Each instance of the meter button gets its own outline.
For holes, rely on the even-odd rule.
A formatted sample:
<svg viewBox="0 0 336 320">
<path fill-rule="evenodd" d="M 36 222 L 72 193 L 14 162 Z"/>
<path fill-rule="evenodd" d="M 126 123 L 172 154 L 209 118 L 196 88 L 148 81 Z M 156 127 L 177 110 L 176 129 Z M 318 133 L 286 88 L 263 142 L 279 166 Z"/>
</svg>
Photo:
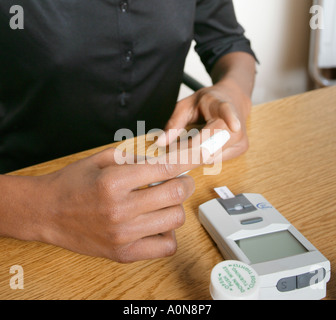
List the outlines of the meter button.
<svg viewBox="0 0 336 320">
<path fill-rule="evenodd" d="M 237 211 L 243 210 L 244 208 L 244 206 L 240 204 L 236 204 L 238 205 L 235 205 L 233 209 Z"/>
<path fill-rule="evenodd" d="M 263 221 L 263 218 L 261 217 L 258 217 L 254 218 L 243 220 L 241 222 L 242 225 L 249 225 L 261 222 Z"/>
<path fill-rule="evenodd" d="M 297 276 L 297 289 L 305 288 L 306 287 L 316 284 L 320 282 L 325 278 L 326 272 L 324 268 L 322 268 L 311 272 L 310 272 Z"/>
<path fill-rule="evenodd" d="M 282 292 L 286 292 L 295 290 L 297 287 L 297 277 L 296 276 L 285 278 L 284 278 L 278 281 L 277 286 L 278 291 Z"/>
<path fill-rule="evenodd" d="M 227 199 L 223 199 L 221 198 L 217 199 L 217 200 L 230 215 L 237 215 L 244 214 L 255 211 L 257 210 L 249 200 L 242 194 L 240 194 L 233 198 Z"/>
</svg>

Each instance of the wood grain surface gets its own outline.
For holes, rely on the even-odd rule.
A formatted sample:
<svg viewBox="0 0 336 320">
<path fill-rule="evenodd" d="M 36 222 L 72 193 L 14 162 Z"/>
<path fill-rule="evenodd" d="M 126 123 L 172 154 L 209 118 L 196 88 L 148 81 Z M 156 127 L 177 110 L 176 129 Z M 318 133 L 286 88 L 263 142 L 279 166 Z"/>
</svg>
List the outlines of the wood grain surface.
<svg viewBox="0 0 336 320">
<path fill-rule="evenodd" d="M 176 233 L 178 242 L 178 252 L 169 258 L 138 262 L 125 265 L 104 259 L 80 255 L 61 248 L 37 242 L 27 242 L 6 238 L 0 238 L 0 299 L 210 299 L 209 288 L 209 279 L 212 268 L 223 259 L 214 243 L 200 224 L 197 217 L 199 205 L 216 197 L 213 188 L 225 185 L 229 187 L 233 193 L 260 193 L 271 203 L 331 261 L 332 269 L 331 280 L 328 284 L 327 299 L 336 299 L 336 282 L 334 269 L 336 265 L 336 87 L 313 91 L 254 107 L 248 122 L 248 133 L 250 140 L 250 148 L 247 153 L 236 159 L 224 163 L 220 175 L 203 175 L 203 167 L 190 172 L 196 183 L 196 190 L 193 196 L 185 202 L 186 222 Z M 99 151 L 110 146 L 99 148 L 42 164 L 12 173 L 19 175 L 39 175 L 52 172 L 70 163 Z M 11 275 L 8 270 L 14 265 L 21 265 L 24 270 L 24 290 L 12 290 L 9 285 Z"/>
</svg>

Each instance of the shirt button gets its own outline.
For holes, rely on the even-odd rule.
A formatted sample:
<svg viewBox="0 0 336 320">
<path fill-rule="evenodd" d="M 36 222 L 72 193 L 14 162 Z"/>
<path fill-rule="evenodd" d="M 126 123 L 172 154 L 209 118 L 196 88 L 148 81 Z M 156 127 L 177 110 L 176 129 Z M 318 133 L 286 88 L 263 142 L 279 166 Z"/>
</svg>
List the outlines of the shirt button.
<svg viewBox="0 0 336 320">
<path fill-rule="evenodd" d="M 125 59 L 127 63 L 131 62 L 133 57 L 133 51 L 130 50 L 126 52 Z"/>
<path fill-rule="evenodd" d="M 129 5 L 127 1 L 125 0 L 124 0 L 120 2 L 120 6 L 121 12 L 125 13 L 128 12 L 129 8 Z"/>
<path fill-rule="evenodd" d="M 122 92 L 119 97 L 119 101 L 121 106 L 125 107 L 126 106 L 128 102 L 129 94 L 125 92 Z"/>
</svg>

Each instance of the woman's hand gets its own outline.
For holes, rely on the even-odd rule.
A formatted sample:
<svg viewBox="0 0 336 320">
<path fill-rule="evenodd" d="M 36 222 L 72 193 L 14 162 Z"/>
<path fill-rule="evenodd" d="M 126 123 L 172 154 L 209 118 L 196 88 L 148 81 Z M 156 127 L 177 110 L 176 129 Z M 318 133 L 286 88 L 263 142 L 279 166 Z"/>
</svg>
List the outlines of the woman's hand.
<svg viewBox="0 0 336 320">
<path fill-rule="evenodd" d="M 175 140 L 186 126 L 200 122 L 206 123 L 200 134 L 202 140 L 203 132 L 205 137 L 209 137 L 209 130 L 211 135 L 217 130 L 229 130 L 231 138 L 222 151 L 221 157 L 216 157 L 216 159 L 221 158 L 222 161 L 234 158 L 245 152 L 248 148 L 248 139 L 246 131 L 246 121 L 249 115 L 252 105 L 251 100 L 251 96 L 254 83 L 255 71 L 255 59 L 249 54 L 242 52 L 235 52 L 222 57 L 215 65 L 212 72 L 213 86 L 201 89 L 190 96 L 178 102 L 173 113 L 166 126 L 165 133 L 160 136 L 156 143 L 159 147 L 168 145 Z"/>
</svg>

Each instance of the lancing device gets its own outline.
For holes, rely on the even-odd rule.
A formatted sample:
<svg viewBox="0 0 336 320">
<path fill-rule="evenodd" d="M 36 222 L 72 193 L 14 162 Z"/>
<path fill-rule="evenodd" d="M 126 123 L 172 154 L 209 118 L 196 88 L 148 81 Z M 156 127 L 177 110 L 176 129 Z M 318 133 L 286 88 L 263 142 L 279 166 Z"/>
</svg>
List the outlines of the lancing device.
<svg viewBox="0 0 336 320">
<path fill-rule="evenodd" d="M 213 155 L 219 150 L 229 141 L 231 137 L 229 132 L 227 130 L 223 130 L 221 131 L 216 133 L 208 139 L 201 144 L 200 146 L 201 150 L 202 148 L 208 151 L 211 157 Z M 151 186 L 155 186 L 163 183 L 167 181 L 162 181 L 160 182 L 156 182 L 149 185 L 151 188 Z M 177 178 L 182 176 L 190 172 L 190 170 L 187 171 L 177 176 Z"/>
</svg>

